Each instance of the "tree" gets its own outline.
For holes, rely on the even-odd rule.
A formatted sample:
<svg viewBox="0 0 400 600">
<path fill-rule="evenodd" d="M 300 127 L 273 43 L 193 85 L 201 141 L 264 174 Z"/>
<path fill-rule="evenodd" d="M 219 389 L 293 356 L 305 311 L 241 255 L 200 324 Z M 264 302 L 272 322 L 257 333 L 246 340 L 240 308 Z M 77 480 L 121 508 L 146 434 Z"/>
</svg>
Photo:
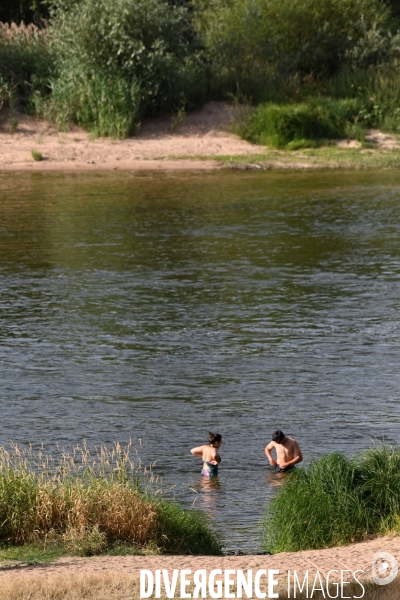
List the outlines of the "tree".
<svg viewBox="0 0 400 600">
<path fill-rule="evenodd" d="M 43 19 L 47 19 L 49 13 L 46 3 L 42 0 L 2 0 L 0 7 L 0 21 L 8 23 L 15 22 L 19 24 L 22 20 L 27 24 L 33 22 L 37 25 L 42 24 Z"/>
</svg>

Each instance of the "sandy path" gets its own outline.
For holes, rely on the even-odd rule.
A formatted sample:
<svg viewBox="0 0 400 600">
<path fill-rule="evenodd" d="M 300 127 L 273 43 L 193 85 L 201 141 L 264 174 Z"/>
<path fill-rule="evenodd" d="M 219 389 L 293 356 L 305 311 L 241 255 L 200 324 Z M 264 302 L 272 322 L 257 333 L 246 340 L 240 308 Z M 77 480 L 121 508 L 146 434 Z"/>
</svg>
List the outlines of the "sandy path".
<svg viewBox="0 0 400 600">
<path fill-rule="evenodd" d="M 59 132 L 52 124 L 23 115 L 18 116 L 18 126 L 15 132 L 11 133 L 9 124 L 4 126 L 0 133 L 0 170 L 87 170 L 202 169 L 219 168 L 220 164 L 212 160 L 201 160 L 194 158 L 204 156 L 245 155 L 258 154 L 266 149 L 262 146 L 253 145 L 228 132 L 233 119 L 233 108 L 223 102 L 210 102 L 202 110 L 187 114 L 179 125 L 169 118 L 154 118 L 143 123 L 137 136 L 121 141 L 116 141 L 105 138 L 91 139 L 86 132 L 78 128 L 74 128 L 68 132 Z M 32 148 L 43 155 L 43 161 L 34 161 L 32 157 Z M 188 157 L 195 157 L 188 162 Z"/>
<path fill-rule="evenodd" d="M 27 577 L 34 576 L 45 576 L 50 577 L 67 574 L 77 576 L 83 574 L 104 574 L 108 572 L 116 572 L 127 574 L 134 577 L 139 577 L 140 569 L 147 569 L 153 572 L 157 569 L 189 569 L 193 571 L 199 569 L 205 569 L 209 572 L 214 569 L 239 569 L 256 571 L 260 569 L 276 569 L 280 571 L 279 575 L 283 581 L 287 578 L 287 571 L 295 569 L 298 574 L 304 574 L 307 569 L 310 576 L 315 576 L 317 569 L 324 578 L 330 570 L 348 570 L 352 572 L 359 569 L 365 572 L 361 577 L 370 579 L 372 570 L 372 556 L 379 551 L 390 552 L 400 564 L 400 537 L 380 537 L 372 540 L 343 547 L 338 547 L 320 550 L 291 553 L 282 553 L 271 556 L 255 555 L 217 557 L 197 556 L 134 556 L 112 557 L 72 558 L 63 558 L 53 563 L 38 565 L 7 568 L 0 568 L 0 577 L 13 573 Z"/>
</svg>

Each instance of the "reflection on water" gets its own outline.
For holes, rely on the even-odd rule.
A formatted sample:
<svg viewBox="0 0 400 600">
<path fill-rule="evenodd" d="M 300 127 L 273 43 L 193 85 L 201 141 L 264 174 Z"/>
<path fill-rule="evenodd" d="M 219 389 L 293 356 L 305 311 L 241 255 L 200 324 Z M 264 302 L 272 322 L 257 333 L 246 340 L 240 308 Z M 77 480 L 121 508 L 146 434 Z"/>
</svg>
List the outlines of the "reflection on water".
<svg viewBox="0 0 400 600">
<path fill-rule="evenodd" d="M 208 478 L 200 476 L 197 484 L 194 488 L 198 494 L 198 500 L 195 505 L 198 508 L 202 509 L 207 515 L 213 519 L 217 516 L 217 511 L 218 507 L 217 503 L 218 493 L 221 488 L 221 484 L 218 477 Z"/>
<path fill-rule="evenodd" d="M 290 473 L 278 473 L 271 471 L 267 471 L 266 475 L 265 476 L 265 483 L 273 487 L 281 487 L 289 475 L 290 477 Z"/>
<path fill-rule="evenodd" d="M 351 454 L 370 445 L 372 437 L 396 443 L 400 433 L 399 395 L 400 329 L 400 231 L 399 174 L 384 173 L 318 174 L 235 173 L 103 175 L 0 174 L 0 359 L 2 367 L 2 397 L 1 442 L 44 444 L 50 452 L 86 439 L 89 444 L 135 441 L 145 463 L 156 461 L 155 469 L 172 495 L 187 506 L 193 504 L 212 515 L 229 549 L 258 549 L 259 520 L 279 481 L 270 473 L 263 449 L 276 428 L 297 439 L 307 460 L 335 450 Z M 218 482 L 204 482 L 188 450 L 206 442 L 208 430 L 221 432 L 224 442 Z"/>
</svg>

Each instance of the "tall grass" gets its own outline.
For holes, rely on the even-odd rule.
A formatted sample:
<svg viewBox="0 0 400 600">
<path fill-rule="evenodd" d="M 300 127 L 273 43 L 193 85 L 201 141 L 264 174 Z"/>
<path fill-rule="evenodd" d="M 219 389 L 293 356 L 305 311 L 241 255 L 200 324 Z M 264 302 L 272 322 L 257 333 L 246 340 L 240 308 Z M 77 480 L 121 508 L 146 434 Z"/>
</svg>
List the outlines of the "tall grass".
<svg viewBox="0 0 400 600">
<path fill-rule="evenodd" d="M 275 552 L 323 548 L 351 543 L 365 539 L 372 534 L 382 533 L 398 528 L 400 520 L 400 449 L 385 446 L 370 449 L 351 460 L 337 453 L 312 461 L 308 469 L 298 469 L 289 477 L 268 509 L 263 526 L 265 547 L 270 551 Z"/>
<path fill-rule="evenodd" d="M 96 455 L 91 454 L 86 446 L 75 448 L 73 454 L 64 453 L 57 462 L 50 457 L 30 451 L 23 452 L 15 445 L 10 451 L 0 446 L 0 543 L 15 545 L 35 542 L 48 543 L 62 543 L 79 553 L 91 554 L 103 551 L 112 544 L 130 545 L 134 548 L 176 553 L 220 554 L 221 550 L 218 539 L 203 516 L 195 511 L 186 511 L 175 504 L 151 493 L 154 477 L 150 474 L 144 480 L 140 475 L 142 468 L 131 460 L 131 445 L 123 448 L 116 443 L 111 450 L 101 446 Z"/>
<path fill-rule="evenodd" d="M 98 136 L 108 136 L 113 138 L 122 139 L 128 137 L 135 130 L 138 125 L 141 106 L 141 94 L 139 82 L 134 78 L 128 79 L 117 73 L 104 73 L 92 71 L 86 71 L 78 64 L 68 70 L 64 70 L 58 77 L 52 80 L 51 87 L 51 100 L 42 106 L 44 113 L 53 118 L 61 129 L 65 129 L 71 122 L 77 124 Z"/>
</svg>

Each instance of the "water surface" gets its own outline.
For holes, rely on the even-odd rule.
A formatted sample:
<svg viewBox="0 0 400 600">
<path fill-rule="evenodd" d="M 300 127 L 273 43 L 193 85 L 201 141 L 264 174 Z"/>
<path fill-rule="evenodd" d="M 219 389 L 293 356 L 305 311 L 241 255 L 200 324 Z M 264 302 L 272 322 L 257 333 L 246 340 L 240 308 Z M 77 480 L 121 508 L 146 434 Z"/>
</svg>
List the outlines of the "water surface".
<svg viewBox="0 0 400 600">
<path fill-rule="evenodd" d="M 275 490 L 263 451 L 274 428 L 297 437 L 307 461 L 326 452 L 341 451 L 349 455 L 368 447 L 375 438 L 397 443 L 400 437 L 400 341 L 400 175 L 393 173 L 228 173 L 187 174 L 4 174 L 0 176 L 0 358 L 2 374 L 0 442 L 42 443 L 53 453 L 57 445 L 69 448 L 85 439 L 91 444 L 126 442 L 131 438 L 138 445 L 144 462 L 156 461 L 155 471 L 163 477 L 164 486 L 185 505 L 194 504 L 213 516 L 228 549 L 258 550 L 258 521 Z M 191 447 L 205 442 L 209 428 L 223 433 L 222 462 L 217 487 L 201 481 L 199 461 L 188 454 Z"/>
</svg>

